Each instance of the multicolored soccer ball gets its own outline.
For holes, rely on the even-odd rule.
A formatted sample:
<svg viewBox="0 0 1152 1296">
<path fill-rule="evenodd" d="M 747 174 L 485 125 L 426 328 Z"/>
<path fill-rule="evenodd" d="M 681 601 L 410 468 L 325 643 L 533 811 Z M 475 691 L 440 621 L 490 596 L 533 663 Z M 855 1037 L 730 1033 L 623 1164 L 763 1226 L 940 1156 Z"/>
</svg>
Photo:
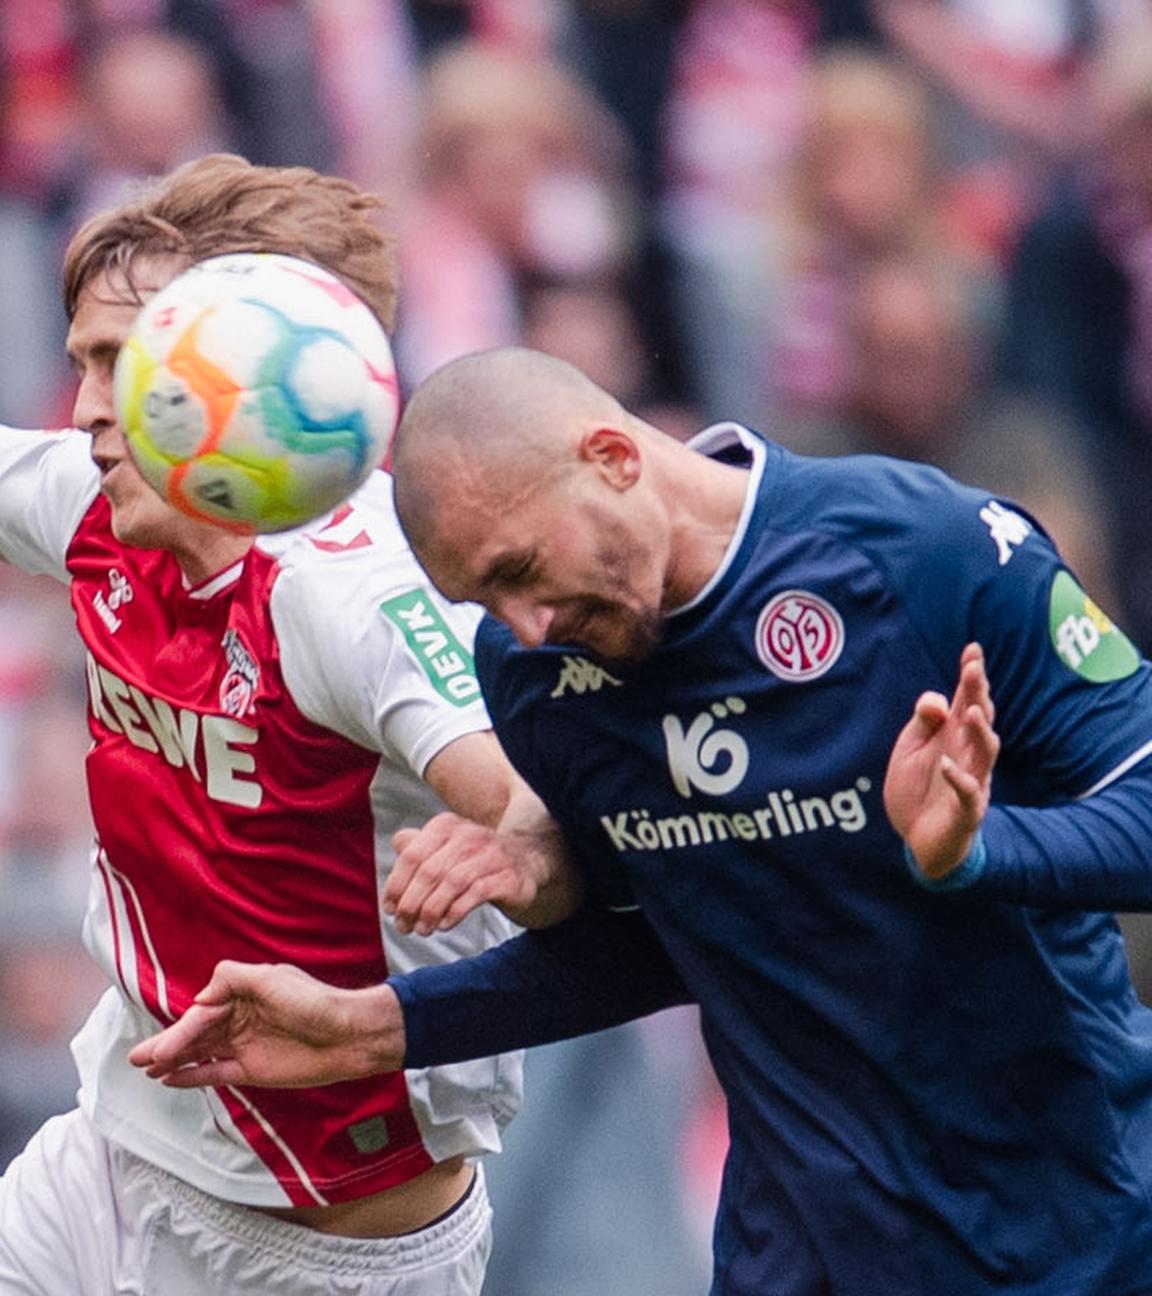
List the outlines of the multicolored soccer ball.
<svg viewBox="0 0 1152 1296">
<path fill-rule="evenodd" d="M 386 457 L 398 414 L 398 386 L 388 336 L 364 302 L 332 274 L 306 261 L 278 254 L 240 253 L 216 257 L 191 266 L 148 301 L 139 314 L 117 360 L 114 387 L 118 419 L 141 475 L 165 500 L 187 515 L 242 533 L 282 531 L 309 521 L 343 502 Z"/>
</svg>

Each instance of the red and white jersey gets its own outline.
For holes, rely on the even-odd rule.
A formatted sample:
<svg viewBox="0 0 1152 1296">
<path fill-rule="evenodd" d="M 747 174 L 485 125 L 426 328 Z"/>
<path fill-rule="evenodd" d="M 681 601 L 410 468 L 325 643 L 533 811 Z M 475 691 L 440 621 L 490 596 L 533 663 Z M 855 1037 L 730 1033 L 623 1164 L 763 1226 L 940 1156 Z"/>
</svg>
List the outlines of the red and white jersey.
<svg viewBox="0 0 1152 1296">
<path fill-rule="evenodd" d="M 420 777 L 430 760 L 451 741 L 489 726 L 470 659 L 477 612 L 441 601 L 415 562 L 394 519 L 390 479 L 381 472 L 334 516 L 287 535 L 261 539 L 242 561 L 199 587 L 189 588 L 171 554 L 123 546 L 114 538 L 85 435 L 0 430 L 0 557 L 69 582 L 77 623 L 88 652 L 90 750 L 87 773 L 98 844 L 84 940 L 113 983 L 72 1045 L 81 1075 L 81 1105 L 109 1139 L 216 1196 L 253 1205 L 320 1204 L 356 1198 L 405 1181 L 446 1157 L 494 1150 L 521 1097 L 519 1055 L 302 1090 L 171 1090 L 148 1079 L 125 1060 L 131 1046 L 179 1016 L 222 957 L 294 963 L 327 982 L 357 988 L 418 965 L 466 957 L 508 937 L 512 926 L 485 906 L 452 932 L 403 937 L 381 915 L 379 895 L 393 858 L 390 837 L 399 826 L 420 824 L 441 806 Z"/>
</svg>

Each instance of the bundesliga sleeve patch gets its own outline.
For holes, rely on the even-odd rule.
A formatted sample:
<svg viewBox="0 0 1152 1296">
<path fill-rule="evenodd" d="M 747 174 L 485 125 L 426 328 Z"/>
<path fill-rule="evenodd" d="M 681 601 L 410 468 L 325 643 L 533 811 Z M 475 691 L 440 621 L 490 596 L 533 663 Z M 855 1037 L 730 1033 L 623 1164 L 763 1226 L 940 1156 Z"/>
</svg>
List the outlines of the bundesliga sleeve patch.
<svg viewBox="0 0 1152 1296">
<path fill-rule="evenodd" d="M 1062 661 L 1079 676 L 1093 683 L 1113 682 L 1126 678 L 1137 670 L 1140 660 L 1138 651 L 1127 637 L 1086 594 L 1067 571 L 1059 571 L 1053 581 L 1049 603 L 1049 629 L 1052 645 Z"/>
<path fill-rule="evenodd" d="M 382 602 L 380 609 L 401 631 L 410 650 L 423 669 L 430 683 L 444 699 L 456 706 L 468 705 L 480 696 L 480 687 L 476 676 L 472 653 L 458 639 L 433 602 L 426 590 L 417 588 Z"/>
</svg>

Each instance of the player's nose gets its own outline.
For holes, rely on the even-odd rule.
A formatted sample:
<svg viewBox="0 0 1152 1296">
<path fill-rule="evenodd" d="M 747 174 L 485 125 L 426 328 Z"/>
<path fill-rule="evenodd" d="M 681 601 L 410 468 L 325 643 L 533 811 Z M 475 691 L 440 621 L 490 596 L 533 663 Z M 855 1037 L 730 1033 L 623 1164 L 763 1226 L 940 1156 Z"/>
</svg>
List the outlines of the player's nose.
<svg viewBox="0 0 1152 1296">
<path fill-rule="evenodd" d="M 95 434 L 98 430 L 115 428 L 116 416 L 111 375 L 102 373 L 95 369 L 90 369 L 80 378 L 73 404 L 72 415 L 73 422 L 76 427 Z"/>
<path fill-rule="evenodd" d="M 545 606 L 533 603 L 527 599 L 505 598 L 496 611 L 497 617 L 508 625 L 521 645 L 526 648 L 537 648 L 544 642 L 555 614 L 553 610 Z"/>
</svg>

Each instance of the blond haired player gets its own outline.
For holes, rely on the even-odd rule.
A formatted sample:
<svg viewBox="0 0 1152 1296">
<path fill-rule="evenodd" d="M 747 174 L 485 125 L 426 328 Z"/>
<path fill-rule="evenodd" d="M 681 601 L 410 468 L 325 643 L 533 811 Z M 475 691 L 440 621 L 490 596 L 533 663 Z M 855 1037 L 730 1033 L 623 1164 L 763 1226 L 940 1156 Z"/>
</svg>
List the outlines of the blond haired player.
<svg viewBox="0 0 1152 1296">
<path fill-rule="evenodd" d="M 0 429 L 0 558 L 68 583 L 87 658 L 91 738 L 87 780 L 98 839 L 84 939 L 112 983 L 73 1044 L 81 1082 L 78 1110 L 49 1121 L 0 1180 L 0 1292 L 48 1296 L 124 1293 L 384 1293 L 407 1296 L 479 1293 L 490 1241 L 490 1214 L 477 1158 L 500 1147 L 501 1130 L 520 1102 L 518 1055 L 304 1090 L 262 1091 L 232 1085 L 184 1094 L 147 1082 L 126 1060 L 131 1046 L 178 1017 L 221 956 L 290 962 L 346 987 L 375 984 L 391 973 L 480 951 L 509 934 L 507 918 L 485 905 L 448 934 L 416 937 L 381 918 L 380 895 L 392 862 L 391 833 L 447 807 L 491 825 L 533 805 L 492 738 L 471 665 L 474 612 L 445 604 L 419 571 L 394 521 L 389 479 L 381 472 L 341 510 L 298 532 L 255 542 L 178 514 L 145 485 L 128 456 L 110 395 L 113 363 L 140 303 L 190 263 L 221 252 L 285 251 L 323 265 L 356 291 L 390 328 L 396 290 L 387 246 L 372 215 L 376 202 L 347 182 L 300 168 L 260 168 L 223 154 L 191 164 L 83 228 L 69 246 L 64 269 L 70 356 L 79 378 L 74 431 L 51 434 Z"/>
</svg>

